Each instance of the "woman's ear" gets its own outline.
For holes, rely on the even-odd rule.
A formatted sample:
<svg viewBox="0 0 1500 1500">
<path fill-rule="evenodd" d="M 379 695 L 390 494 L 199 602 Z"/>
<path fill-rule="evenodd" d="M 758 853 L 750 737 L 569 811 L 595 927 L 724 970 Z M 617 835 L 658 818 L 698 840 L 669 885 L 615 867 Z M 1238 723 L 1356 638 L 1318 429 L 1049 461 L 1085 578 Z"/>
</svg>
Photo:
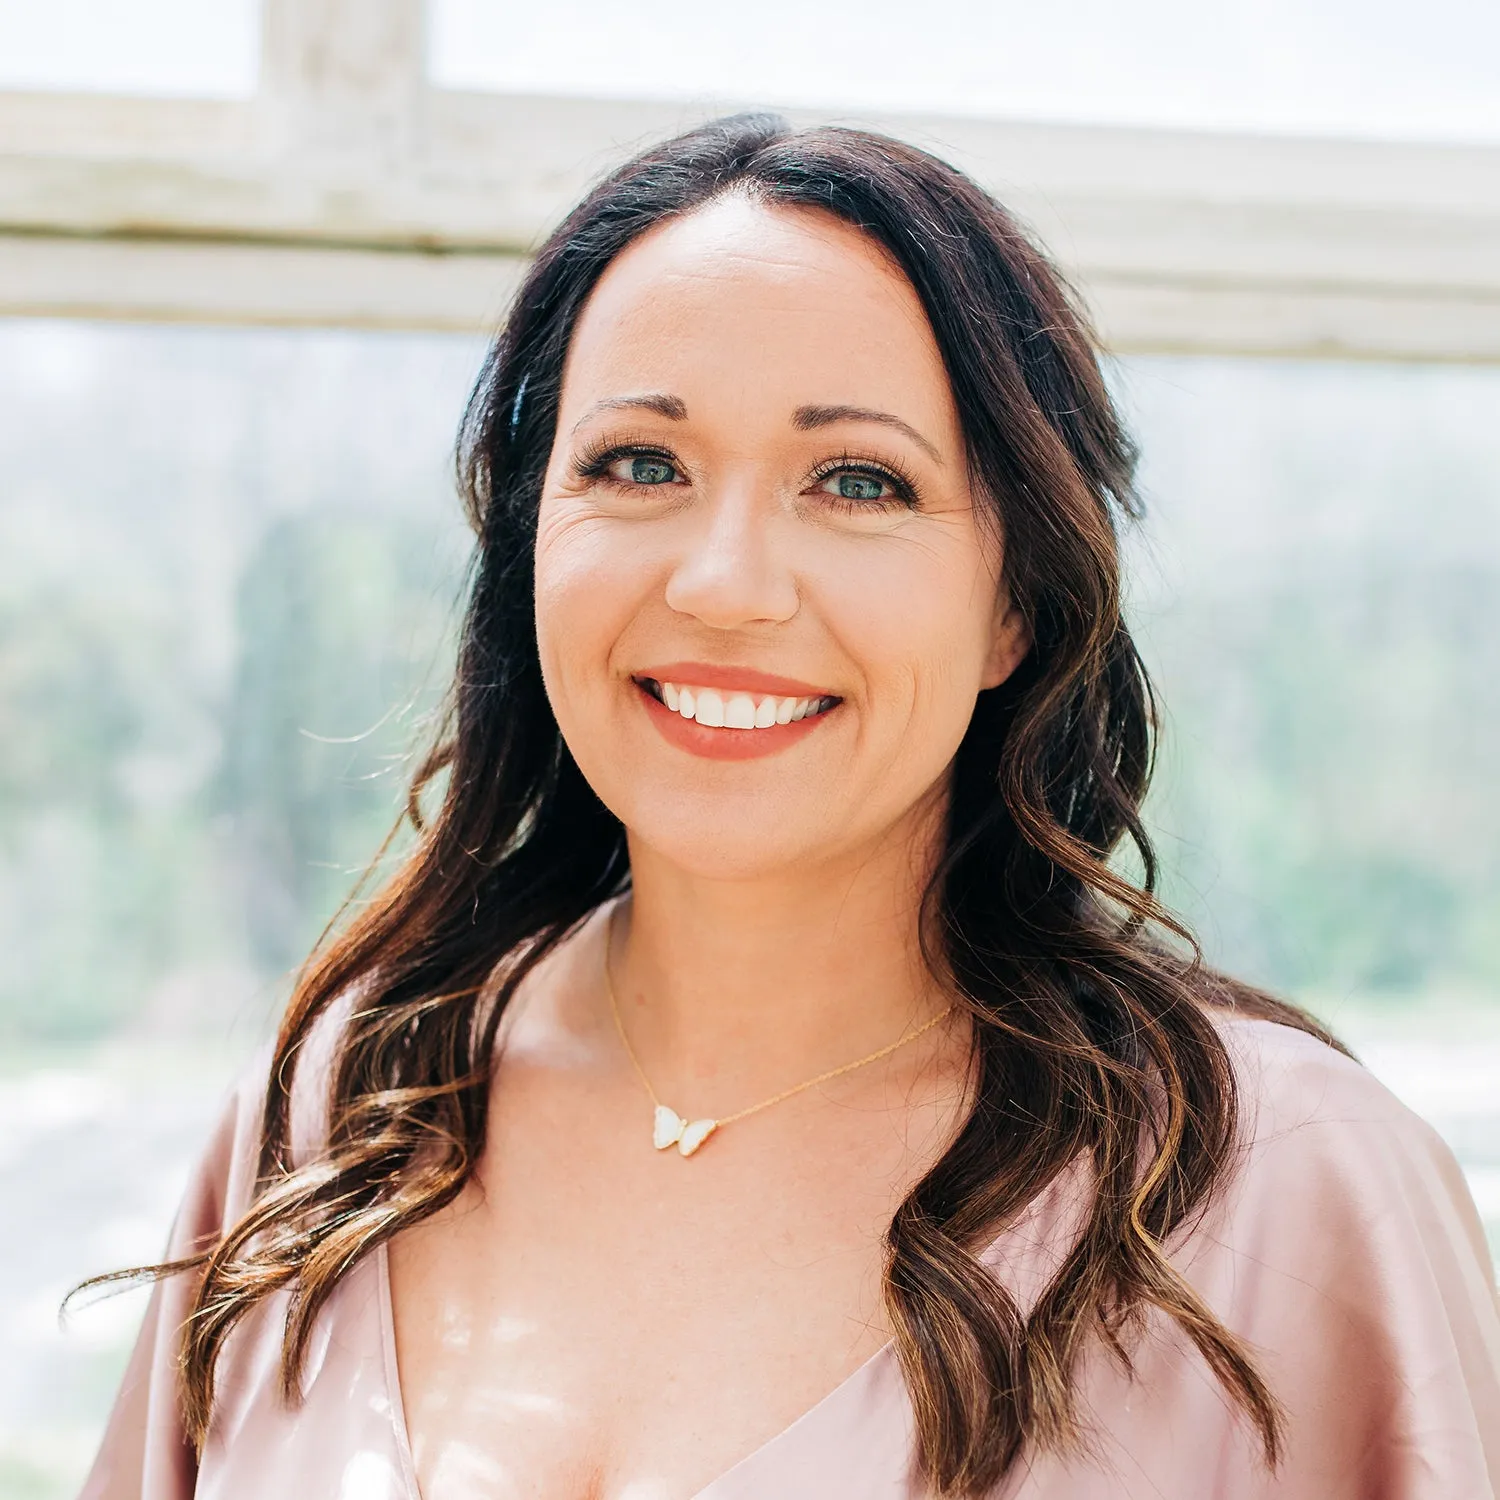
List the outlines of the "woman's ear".
<svg viewBox="0 0 1500 1500">
<path fill-rule="evenodd" d="M 1032 640 L 1030 629 L 1021 611 L 1012 598 L 1009 589 L 1002 584 L 998 592 L 989 653 L 985 663 L 981 686 L 986 689 L 1000 685 L 1014 672 L 1031 648 Z"/>
</svg>

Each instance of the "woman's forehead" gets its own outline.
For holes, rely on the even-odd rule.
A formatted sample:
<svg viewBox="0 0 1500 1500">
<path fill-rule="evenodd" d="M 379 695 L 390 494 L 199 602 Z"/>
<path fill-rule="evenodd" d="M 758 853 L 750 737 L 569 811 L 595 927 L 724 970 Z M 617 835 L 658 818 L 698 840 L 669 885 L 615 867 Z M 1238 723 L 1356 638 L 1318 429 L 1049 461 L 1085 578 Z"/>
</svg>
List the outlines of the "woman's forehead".
<svg viewBox="0 0 1500 1500">
<path fill-rule="evenodd" d="M 946 373 L 920 299 L 885 249 L 852 226 L 823 211 L 770 205 L 736 193 L 657 227 L 627 248 L 605 271 L 576 324 L 564 379 L 564 407 L 576 410 L 629 388 L 675 391 L 681 384 L 724 394 L 737 387 L 782 397 L 789 407 L 818 403 L 913 408 L 926 424 L 946 432 L 955 422 Z"/>
</svg>

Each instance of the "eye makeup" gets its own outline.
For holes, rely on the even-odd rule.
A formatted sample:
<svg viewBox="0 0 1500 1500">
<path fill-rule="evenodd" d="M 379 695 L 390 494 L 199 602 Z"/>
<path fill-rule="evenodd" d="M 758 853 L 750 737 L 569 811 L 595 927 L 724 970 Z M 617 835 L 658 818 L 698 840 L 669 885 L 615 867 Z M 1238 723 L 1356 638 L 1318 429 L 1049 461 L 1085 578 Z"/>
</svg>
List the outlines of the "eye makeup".
<svg viewBox="0 0 1500 1500">
<path fill-rule="evenodd" d="M 919 509 L 921 497 L 915 479 L 899 464 L 887 458 L 876 460 L 847 450 L 818 464 L 805 479 L 803 492 L 817 489 L 831 479 L 844 474 L 883 486 L 889 493 L 871 496 L 839 494 L 831 490 L 820 490 L 817 497 L 848 513 L 898 508 Z M 684 467 L 671 450 L 655 442 L 617 436 L 593 440 L 583 446 L 570 462 L 573 473 L 579 481 L 606 484 L 626 491 L 662 487 L 663 481 L 648 483 L 624 479 L 610 471 L 624 459 L 644 459 L 670 467 L 680 479 L 687 479 Z"/>
<path fill-rule="evenodd" d="M 572 458 L 571 465 L 575 477 L 582 481 L 597 481 L 629 488 L 637 487 L 610 474 L 613 465 L 623 459 L 645 458 L 669 465 L 681 475 L 683 467 L 670 450 L 651 442 L 614 437 L 589 442 Z"/>
<path fill-rule="evenodd" d="M 871 508 L 890 509 L 898 506 L 917 510 L 921 501 L 915 480 L 898 465 L 888 460 L 875 461 L 846 451 L 836 458 L 825 461 L 814 470 L 808 481 L 809 487 L 816 487 L 837 476 L 846 474 L 880 483 L 890 488 L 889 494 L 869 498 L 841 495 L 826 490 L 821 492 L 838 507 L 852 512 Z"/>
</svg>

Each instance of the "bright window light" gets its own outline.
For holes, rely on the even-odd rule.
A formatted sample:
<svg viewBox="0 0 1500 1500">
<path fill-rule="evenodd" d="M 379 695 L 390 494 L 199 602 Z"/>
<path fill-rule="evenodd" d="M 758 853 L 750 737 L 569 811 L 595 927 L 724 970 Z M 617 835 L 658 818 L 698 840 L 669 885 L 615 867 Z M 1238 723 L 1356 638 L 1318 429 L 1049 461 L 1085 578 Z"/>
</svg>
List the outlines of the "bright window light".
<svg viewBox="0 0 1500 1500">
<path fill-rule="evenodd" d="M 255 92 L 258 68 L 259 0 L 0 0 L 0 89 L 59 90 L 217 98 L 245 98 Z"/>
<path fill-rule="evenodd" d="M 1500 55 L 1500 6 L 1489 0 L 1329 0 L 1062 0 L 1044 6 L 1025 0 L 760 0 L 752 11 L 693 0 L 554 0 L 525 6 L 493 0 L 430 0 L 430 64 L 434 80 L 445 87 L 527 93 L 738 100 L 852 111 L 924 111 L 1090 123 L 1395 139 L 1500 140 L 1500 95 L 1494 63 Z"/>
</svg>

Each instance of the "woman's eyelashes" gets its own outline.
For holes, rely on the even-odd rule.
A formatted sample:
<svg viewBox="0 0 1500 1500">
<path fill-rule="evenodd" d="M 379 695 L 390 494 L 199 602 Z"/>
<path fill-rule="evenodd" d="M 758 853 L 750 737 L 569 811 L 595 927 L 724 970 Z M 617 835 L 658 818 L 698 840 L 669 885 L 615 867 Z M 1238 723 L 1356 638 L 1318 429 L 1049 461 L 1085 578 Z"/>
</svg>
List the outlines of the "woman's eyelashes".
<svg viewBox="0 0 1500 1500">
<path fill-rule="evenodd" d="M 914 481 L 883 465 L 845 455 L 818 468 L 811 477 L 811 486 L 815 491 L 831 497 L 841 509 L 851 510 L 917 508 L 918 494 Z"/>
<path fill-rule="evenodd" d="M 916 508 L 920 501 L 915 482 L 892 465 L 845 454 L 819 465 L 806 480 L 804 492 L 831 500 L 836 508 L 849 512 Z M 679 461 L 670 451 L 631 443 L 583 450 L 574 461 L 574 470 L 580 480 L 605 483 L 619 489 L 640 491 L 690 483 Z"/>
<path fill-rule="evenodd" d="M 656 448 L 633 444 L 625 445 L 616 444 L 596 449 L 585 449 L 574 461 L 575 472 L 580 480 L 605 482 L 621 488 L 649 488 L 686 482 L 680 467 L 671 453 Z"/>
</svg>

